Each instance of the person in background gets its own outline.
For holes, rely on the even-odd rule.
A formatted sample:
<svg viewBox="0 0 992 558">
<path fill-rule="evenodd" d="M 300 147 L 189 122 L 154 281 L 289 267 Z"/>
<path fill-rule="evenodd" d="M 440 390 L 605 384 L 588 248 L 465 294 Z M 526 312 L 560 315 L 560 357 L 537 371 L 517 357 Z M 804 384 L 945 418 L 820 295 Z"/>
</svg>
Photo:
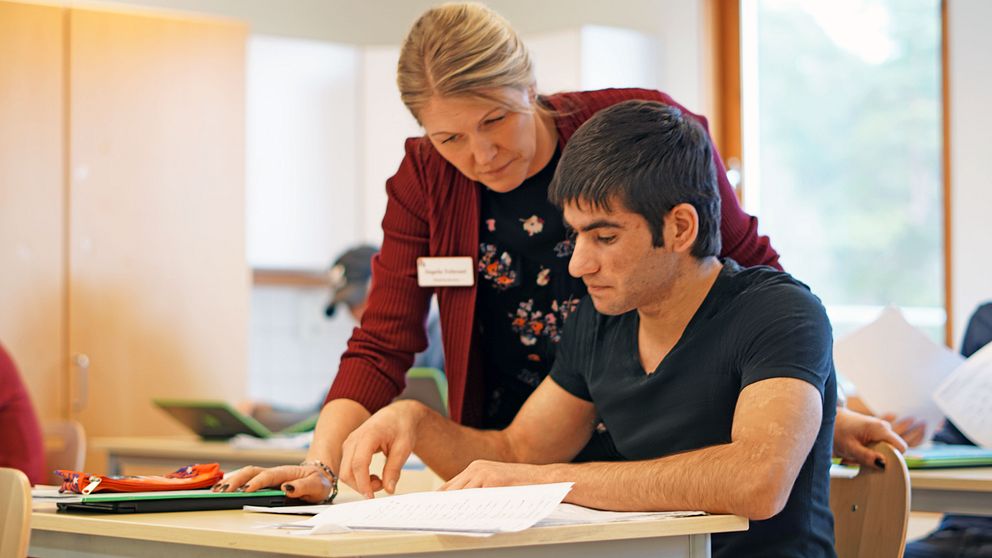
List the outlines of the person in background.
<svg viewBox="0 0 992 558">
<path fill-rule="evenodd" d="M 894 432 L 898 434 L 906 443 L 910 447 L 915 447 L 925 442 L 927 426 L 925 421 L 916 417 L 910 416 L 899 417 L 891 413 L 884 413 L 878 417 L 890 423 Z M 860 396 L 853 385 L 843 380 L 839 372 L 837 381 L 842 382 L 842 386 L 847 398 L 846 405 L 848 409 L 866 415 L 875 416 L 874 412 Z"/>
<path fill-rule="evenodd" d="M 330 300 L 324 311 L 328 318 L 335 316 L 338 308 L 343 305 L 356 325 L 360 324 L 367 305 L 368 292 L 372 277 L 371 260 L 378 251 L 377 247 L 370 245 L 359 245 L 347 250 L 335 259 L 328 272 L 328 280 L 330 288 Z M 294 409 L 271 405 L 263 402 L 241 405 L 241 410 L 255 418 L 271 430 L 278 431 L 312 416 L 320 410 L 323 399 L 314 406 L 302 409 Z M 432 305 L 426 325 L 429 340 L 428 347 L 414 358 L 413 368 L 432 368 L 443 371 L 444 367 L 444 358 L 440 330 L 439 318 L 436 305 Z"/>
<path fill-rule="evenodd" d="M 343 303 L 357 325 L 361 324 L 363 316 L 368 305 L 368 296 L 370 284 L 372 280 L 372 260 L 380 248 L 370 245 L 361 245 L 346 251 L 333 263 L 329 273 L 329 281 L 332 293 L 331 299 L 325 310 L 326 316 L 333 317 L 338 306 Z M 444 353 L 442 345 L 439 315 L 436 304 L 432 301 L 426 324 L 426 332 L 428 339 L 428 347 L 414 356 L 413 368 L 432 368 L 444 371 Z"/>
<path fill-rule="evenodd" d="M 269 469 L 247 468 L 231 475 L 220 490 L 280 485 L 296 498 L 320 502 L 331 494 L 344 440 L 372 414 L 392 401 L 401 391 L 415 353 L 427 348 L 424 325 L 432 293 L 437 293 L 442 330 L 450 417 L 461 424 L 491 429 L 505 428 L 552 367 L 561 333 L 587 289 L 566 271 L 575 240 L 563 223 L 561 211 L 550 204 L 546 194 L 561 152 L 577 128 L 599 110 L 627 100 L 657 101 L 677 108 L 706 128 L 706 119 L 687 110 L 662 91 L 642 89 L 615 89 L 540 95 L 527 49 L 506 20 L 480 3 L 451 3 L 429 9 L 414 24 L 401 48 L 397 79 L 402 100 L 424 130 L 425 136 L 407 140 L 404 160 L 386 186 L 388 201 L 383 223 L 384 245 L 372 264 L 374 280 L 361 326 L 354 332 L 325 403 L 306 462 Z M 757 219 L 743 212 L 729 183 L 722 161 L 714 146 L 712 153 L 721 199 L 721 254 L 745 266 L 765 265 L 781 269 L 767 237 L 759 236 Z M 853 434 L 837 436 L 843 450 L 854 456 L 863 446 L 863 436 L 888 427 L 878 420 L 846 412 L 843 421 Z M 460 286 L 438 286 L 417 274 L 420 265 L 446 266 L 463 280 Z M 610 433 L 599 429 L 576 460 L 590 460 L 610 453 Z"/>
<path fill-rule="evenodd" d="M 11 357 L 0 343 L 0 467 L 16 468 L 24 472 L 32 484 L 45 483 L 47 477 L 42 432 L 28 392 Z"/>
<path fill-rule="evenodd" d="M 924 538 L 907 544 L 904 558 L 992 558 L 992 517 L 946 514 L 938 528 Z M 981 305 L 971 316 L 962 342 L 961 355 L 967 358 L 992 342 L 992 302 Z M 943 428 L 935 434 L 934 439 L 936 443 L 974 445 L 950 420 L 946 420 Z"/>
</svg>

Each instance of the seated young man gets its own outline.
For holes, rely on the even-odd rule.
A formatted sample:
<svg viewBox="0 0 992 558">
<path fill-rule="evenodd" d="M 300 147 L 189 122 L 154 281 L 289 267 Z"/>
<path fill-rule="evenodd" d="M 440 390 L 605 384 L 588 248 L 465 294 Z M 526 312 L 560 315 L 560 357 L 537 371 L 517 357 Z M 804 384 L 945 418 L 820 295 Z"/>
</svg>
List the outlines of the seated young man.
<svg viewBox="0 0 992 558">
<path fill-rule="evenodd" d="M 378 412 L 346 440 L 340 478 L 370 498 L 380 487 L 392 492 L 403 463 L 413 451 L 448 481 L 444 489 L 574 481 L 567 502 L 609 510 L 701 510 L 742 515 L 753 520 L 747 532 L 713 536 L 714 556 L 834 556 L 832 518 L 828 505 L 828 473 L 837 392 L 831 354 L 831 329 L 822 305 L 807 287 L 787 274 L 763 267 L 743 269 L 731 260 L 719 261 L 719 202 L 709 143 L 701 127 L 676 109 L 652 102 L 625 102 L 601 111 L 578 130 L 564 151 L 549 194 L 577 235 L 569 272 L 585 281 L 589 293 L 566 328 L 553 369 L 505 431 L 483 431 L 455 424 L 415 402 L 399 401 Z M 568 463 L 590 438 L 597 417 L 603 420 L 614 440 L 616 462 Z M 381 450 L 388 456 L 382 479 L 369 473 L 371 456 Z"/>
</svg>

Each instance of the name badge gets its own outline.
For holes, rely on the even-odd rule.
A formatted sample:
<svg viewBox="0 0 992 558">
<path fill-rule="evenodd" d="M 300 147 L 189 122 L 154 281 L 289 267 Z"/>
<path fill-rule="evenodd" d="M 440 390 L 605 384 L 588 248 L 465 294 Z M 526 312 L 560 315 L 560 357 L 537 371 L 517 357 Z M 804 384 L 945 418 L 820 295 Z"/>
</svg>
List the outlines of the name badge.
<svg viewBox="0 0 992 558">
<path fill-rule="evenodd" d="M 474 285 L 475 273 L 472 257 L 419 257 L 417 261 L 418 285 L 424 287 L 465 287 Z"/>
</svg>

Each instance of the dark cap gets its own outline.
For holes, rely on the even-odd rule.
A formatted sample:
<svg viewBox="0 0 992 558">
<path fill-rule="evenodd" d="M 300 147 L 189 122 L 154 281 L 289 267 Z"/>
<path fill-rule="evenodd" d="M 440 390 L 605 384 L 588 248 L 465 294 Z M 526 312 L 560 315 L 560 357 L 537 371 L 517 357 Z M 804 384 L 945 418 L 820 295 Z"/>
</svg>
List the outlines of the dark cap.
<svg viewBox="0 0 992 558">
<path fill-rule="evenodd" d="M 348 250 L 334 261 L 329 272 L 329 278 L 331 290 L 331 299 L 325 311 L 326 315 L 330 317 L 334 315 L 337 304 L 343 302 L 351 306 L 358 306 L 365 300 L 371 276 L 371 259 L 380 249 L 370 245 L 363 245 Z"/>
</svg>

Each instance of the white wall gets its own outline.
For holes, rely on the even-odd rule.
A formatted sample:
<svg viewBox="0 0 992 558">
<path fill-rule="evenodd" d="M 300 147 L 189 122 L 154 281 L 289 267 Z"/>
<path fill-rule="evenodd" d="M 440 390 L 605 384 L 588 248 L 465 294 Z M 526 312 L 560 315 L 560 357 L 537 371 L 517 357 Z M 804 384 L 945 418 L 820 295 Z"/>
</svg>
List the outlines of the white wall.
<svg viewBox="0 0 992 558">
<path fill-rule="evenodd" d="M 422 130 L 402 103 L 396 85 L 396 69 L 399 53 L 399 46 L 371 46 L 362 49 L 362 64 L 360 110 L 363 120 L 359 141 L 362 146 L 362 186 L 360 211 L 363 217 L 362 236 L 365 241 L 379 245 L 382 240 L 381 223 L 387 201 L 385 181 L 396 172 L 404 155 L 404 138 L 422 136 Z"/>
<path fill-rule="evenodd" d="M 357 208 L 361 190 L 357 163 L 360 151 L 355 136 L 362 122 L 357 111 L 360 51 L 356 47 L 315 41 L 255 35 L 249 40 L 247 55 L 246 142 L 247 234 L 248 262 L 256 268 L 299 269 L 324 269 L 330 266 L 330 258 L 353 244 L 363 225 Z"/>
<path fill-rule="evenodd" d="M 988 153 L 992 146 L 992 112 L 988 107 L 992 85 L 992 66 L 988 60 L 992 49 L 992 36 L 988 31 L 988 22 L 992 20 L 992 3 L 985 0 L 952 0 L 947 3 L 948 16 L 949 88 L 951 136 L 951 178 L 952 298 L 955 343 L 960 344 L 967 318 L 979 303 L 992 300 L 992 177 Z"/>
</svg>

